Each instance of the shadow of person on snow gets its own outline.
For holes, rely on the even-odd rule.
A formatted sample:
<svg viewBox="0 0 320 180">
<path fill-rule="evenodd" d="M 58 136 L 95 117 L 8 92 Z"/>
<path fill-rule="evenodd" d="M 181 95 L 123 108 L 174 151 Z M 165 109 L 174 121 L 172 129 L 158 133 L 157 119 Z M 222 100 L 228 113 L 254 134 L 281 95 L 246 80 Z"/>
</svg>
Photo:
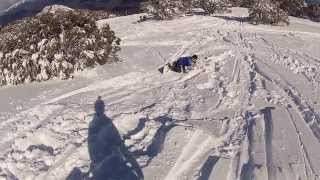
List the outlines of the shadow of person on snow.
<svg viewBox="0 0 320 180">
<path fill-rule="evenodd" d="M 78 180 L 82 179 L 99 180 L 142 180 L 144 179 L 142 171 L 133 155 L 129 151 L 125 145 L 118 130 L 110 118 L 105 115 L 105 104 L 99 96 L 95 103 L 95 114 L 93 119 L 90 123 L 88 133 L 88 146 L 89 154 L 91 162 L 89 171 L 86 175 L 79 173 L 80 169 L 75 167 L 66 180 Z"/>
</svg>

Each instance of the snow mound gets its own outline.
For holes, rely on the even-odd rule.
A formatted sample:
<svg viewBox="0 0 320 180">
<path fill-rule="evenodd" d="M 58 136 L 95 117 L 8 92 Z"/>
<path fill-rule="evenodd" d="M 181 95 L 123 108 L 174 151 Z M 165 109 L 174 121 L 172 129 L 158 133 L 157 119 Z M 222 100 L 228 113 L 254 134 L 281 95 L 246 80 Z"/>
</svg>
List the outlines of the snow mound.
<svg viewBox="0 0 320 180">
<path fill-rule="evenodd" d="M 53 6 L 48 6 L 44 8 L 43 9 L 39 14 L 38 12 L 38 16 L 39 16 L 50 13 L 50 14 L 54 14 L 66 12 L 74 11 L 73 9 L 66 6 L 60 5 L 51 5 Z"/>
</svg>

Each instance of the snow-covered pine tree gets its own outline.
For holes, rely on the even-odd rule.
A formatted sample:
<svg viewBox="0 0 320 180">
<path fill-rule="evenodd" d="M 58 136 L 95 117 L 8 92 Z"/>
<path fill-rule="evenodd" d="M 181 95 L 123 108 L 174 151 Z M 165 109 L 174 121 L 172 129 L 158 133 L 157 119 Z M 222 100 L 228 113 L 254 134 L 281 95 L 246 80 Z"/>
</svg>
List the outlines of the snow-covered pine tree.
<svg viewBox="0 0 320 180">
<path fill-rule="evenodd" d="M 253 2 L 252 6 L 249 10 L 249 17 L 250 21 L 254 24 L 277 24 L 284 23 L 289 24 L 288 13 L 288 12 L 280 8 L 281 3 L 277 0 L 253 0 Z"/>
<path fill-rule="evenodd" d="M 149 4 L 147 8 L 147 12 L 155 18 L 160 20 L 167 19 L 171 19 L 175 16 L 181 14 L 190 12 L 192 8 L 200 8 L 202 9 L 208 14 L 218 13 L 226 11 L 230 3 L 230 0 L 149 0 Z"/>
<path fill-rule="evenodd" d="M 179 11 L 179 6 L 181 9 L 181 0 L 149 0 L 149 3 L 147 8 L 147 12 L 155 18 L 158 19 L 162 20 L 167 19 L 172 19 Z"/>
<path fill-rule="evenodd" d="M 119 59 L 109 57 L 116 57 L 116 54 L 119 49 L 120 39 L 115 36 L 115 34 L 107 24 L 103 26 L 99 30 L 94 19 L 80 11 L 59 7 L 59 11 L 54 12 L 48 11 L 34 17 L 27 18 L 4 27 L 0 31 L 0 85 L 13 85 L 35 81 L 43 81 L 55 78 L 66 79 L 71 78 L 74 71 L 80 71 L 88 67 L 92 67 L 115 61 Z"/>
<path fill-rule="evenodd" d="M 253 0 L 238 0 L 238 4 L 240 4 L 237 6 L 249 8 L 253 6 Z"/>
<path fill-rule="evenodd" d="M 194 0 L 180 0 L 181 5 L 180 10 L 184 12 L 189 13 L 192 11 Z"/>
<path fill-rule="evenodd" d="M 242 3 L 244 0 L 230 0 L 228 1 L 229 5 L 230 5 L 234 7 L 240 7 Z"/>
<path fill-rule="evenodd" d="M 229 4 L 230 3 L 229 0 L 194 0 L 194 6 L 203 9 L 207 14 L 220 13 L 226 11 Z"/>
<path fill-rule="evenodd" d="M 285 11 L 288 12 L 289 15 L 297 16 L 301 16 L 302 14 L 302 9 L 304 6 L 304 0 L 279 0 L 280 8 Z"/>
</svg>

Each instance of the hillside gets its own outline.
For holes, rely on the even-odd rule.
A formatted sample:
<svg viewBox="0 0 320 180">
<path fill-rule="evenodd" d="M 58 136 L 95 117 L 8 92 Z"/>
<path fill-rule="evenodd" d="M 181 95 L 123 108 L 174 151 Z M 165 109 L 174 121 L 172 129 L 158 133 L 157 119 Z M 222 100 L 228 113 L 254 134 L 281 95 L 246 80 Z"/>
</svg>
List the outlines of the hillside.
<svg viewBox="0 0 320 180">
<path fill-rule="evenodd" d="M 0 2 L 0 26 L 5 25 L 16 20 L 20 20 L 26 17 L 30 17 L 34 16 L 41 11 L 44 7 L 56 4 L 63 5 L 70 7 L 74 9 L 79 9 L 102 10 L 113 10 L 117 11 L 124 7 L 130 11 L 132 9 L 138 12 L 141 0 L 13 0 L 7 1 L 5 2 Z"/>
<path fill-rule="evenodd" d="M 140 14 L 97 21 L 99 26 L 109 22 L 111 27 L 122 40 L 120 56 L 121 63 L 109 64 L 77 74 L 73 80 L 64 81 L 56 80 L 40 83 L 0 88 L 0 179 L 43 180 L 66 179 L 71 180 L 88 171 L 91 161 L 88 151 L 93 146 L 97 146 L 88 135 L 88 126 L 102 118 L 111 119 L 124 142 L 126 148 L 139 164 L 146 180 L 183 180 L 187 179 L 208 180 L 245 180 L 249 179 L 264 180 L 291 180 L 295 179 L 308 180 L 320 180 L 320 25 L 311 21 L 290 17 L 291 25 L 286 27 L 261 25 L 253 26 L 244 21 L 247 14 L 246 9 L 234 8 L 232 14 L 209 16 L 187 16 L 168 21 L 148 21 L 136 24 Z M 200 58 L 196 69 L 186 74 L 179 74 L 172 72 L 160 74 L 157 69 L 167 61 L 173 60 L 182 55 L 198 54 Z M 98 135 L 103 143 L 114 144 L 116 140 L 106 132 Z M 100 111 L 98 96 L 105 102 L 105 116 L 99 115 Z"/>
</svg>

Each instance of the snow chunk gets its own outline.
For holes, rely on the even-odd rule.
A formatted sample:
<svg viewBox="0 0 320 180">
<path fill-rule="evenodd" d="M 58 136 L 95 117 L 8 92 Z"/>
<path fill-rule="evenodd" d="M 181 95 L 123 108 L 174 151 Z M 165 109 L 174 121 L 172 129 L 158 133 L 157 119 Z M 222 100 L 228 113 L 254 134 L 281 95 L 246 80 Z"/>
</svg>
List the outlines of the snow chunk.
<svg viewBox="0 0 320 180">
<path fill-rule="evenodd" d="M 54 58 L 57 60 L 61 60 L 63 58 L 63 54 L 61 53 L 57 53 L 59 54 L 54 54 Z"/>
<path fill-rule="evenodd" d="M 93 51 L 85 50 L 87 51 L 83 51 L 83 54 L 87 57 L 91 59 L 93 59 L 95 56 Z"/>
<path fill-rule="evenodd" d="M 60 12 L 67 12 L 72 11 L 74 10 L 66 6 L 60 5 L 51 5 L 53 6 L 48 6 L 43 9 L 37 16 L 49 13 L 54 14 Z"/>
</svg>

